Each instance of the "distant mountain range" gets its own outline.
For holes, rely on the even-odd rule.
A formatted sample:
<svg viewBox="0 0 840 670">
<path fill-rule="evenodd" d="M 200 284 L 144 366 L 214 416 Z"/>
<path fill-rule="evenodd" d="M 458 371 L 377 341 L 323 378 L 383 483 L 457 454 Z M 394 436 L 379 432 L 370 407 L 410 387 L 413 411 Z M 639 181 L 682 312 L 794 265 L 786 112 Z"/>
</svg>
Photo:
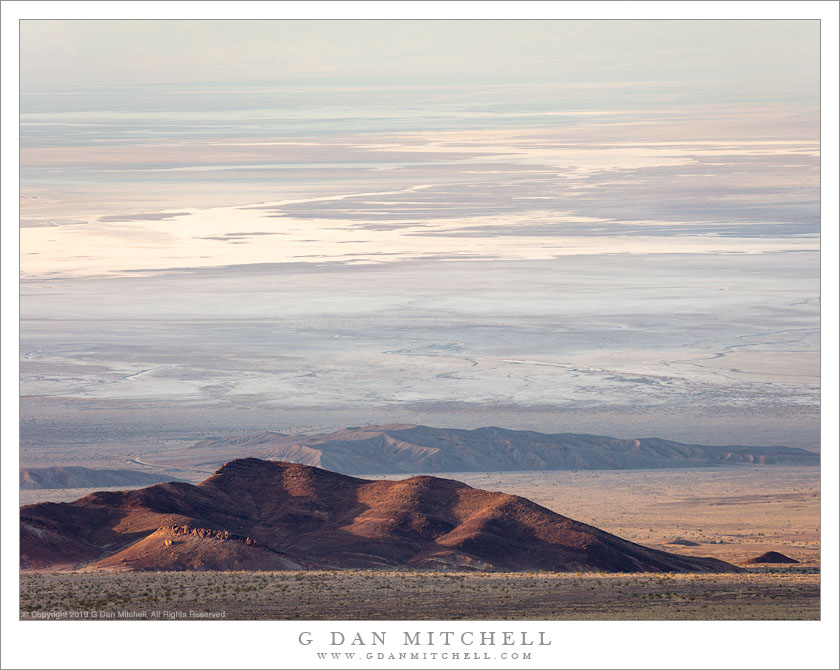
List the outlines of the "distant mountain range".
<svg viewBox="0 0 840 670">
<path fill-rule="evenodd" d="M 475 489 L 457 481 L 420 475 L 399 481 L 375 481 L 359 479 L 300 464 L 242 459 L 230 462 L 200 484 L 168 483 L 132 491 L 94 493 L 71 503 L 43 503 L 20 508 L 20 562 L 23 569 L 93 568 L 121 570 L 258 570 L 380 568 L 495 571 L 555 570 L 560 571 L 592 570 L 618 572 L 734 572 L 740 569 L 717 559 L 683 556 L 645 547 L 565 517 L 518 496 Z"/>
<path fill-rule="evenodd" d="M 172 476 L 155 474 L 131 470 L 95 469 L 77 466 L 60 467 L 24 468 L 20 470 L 19 489 L 27 490 L 81 488 L 112 487 L 121 486 L 132 487 L 148 485 L 173 480 Z"/>
<path fill-rule="evenodd" d="M 437 428 L 415 425 L 393 424 L 350 428 L 326 434 L 311 435 L 264 432 L 247 436 L 203 440 L 187 448 L 149 456 L 147 460 L 158 465 L 213 469 L 234 458 L 250 457 L 300 463 L 346 474 L 383 474 L 494 471 L 685 468 L 743 464 L 760 465 L 820 465 L 820 454 L 792 447 L 710 446 L 685 444 L 656 438 L 625 439 L 572 433 L 550 434 L 489 427 L 472 430 Z"/>
</svg>

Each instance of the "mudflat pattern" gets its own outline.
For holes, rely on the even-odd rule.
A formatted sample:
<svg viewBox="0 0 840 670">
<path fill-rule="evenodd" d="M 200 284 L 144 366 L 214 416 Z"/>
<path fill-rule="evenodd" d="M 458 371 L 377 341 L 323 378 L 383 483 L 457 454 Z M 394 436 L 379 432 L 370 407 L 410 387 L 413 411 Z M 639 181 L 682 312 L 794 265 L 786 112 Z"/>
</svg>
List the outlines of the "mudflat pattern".
<svg viewBox="0 0 840 670">
<path fill-rule="evenodd" d="M 492 425 L 549 432 L 581 432 L 629 438 L 652 436 L 690 443 L 780 445 L 819 449 L 819 123 L 817 90 L 797 103 L 773 87 L 735 106 L 715 88 L 639 82 L 622 87 L 542 85 L 401 90 L 384 88 L 271 91 L 248 85 L 197 92 L 127 87 L 114 108 L 97 95 L 41 95 L 24 101 L 21 130 L 21 454 L 26 465 L 70 465 L 171 448 L 180 441 L 264 430 L 333 430 L 352 425 L 401 422 L 467 428 Z M 79 114 L 89 121 L 80 134 Z"/>
</svg>

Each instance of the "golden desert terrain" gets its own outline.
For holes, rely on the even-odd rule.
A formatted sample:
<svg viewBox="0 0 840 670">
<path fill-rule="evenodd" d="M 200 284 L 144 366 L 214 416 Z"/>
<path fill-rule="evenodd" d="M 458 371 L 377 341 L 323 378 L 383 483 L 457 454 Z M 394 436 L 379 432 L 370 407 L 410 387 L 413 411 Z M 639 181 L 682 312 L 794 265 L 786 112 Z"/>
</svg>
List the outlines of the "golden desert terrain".
<svg viewBox="0 0 840 670">
<path fill-rule="evenodd" d="M 563 514 L 638 543 L 684 555 L 716 557 L 742 567 L 747 559 L 773 549 L 801 562 L 790 566 L 753 566 L 738 574 L 574 573 L 540 572 L 506 573 L 449 573 L 383 570 L 250 572 L 29 572 L 21 575 L 21 618 L 74 618 L 76 612 L 105 612 L 104 618 L 141 618 L 153 612 L 220 612 L 232 619 L 819 619 L 820 590 L 820 481 L 818 468 L 735 467 L 697 470 L 515 473 L 453 473 L 449 475 L 476 487 L 518 494 Z M 692 542 L 697 546 L 677 544 L 673 540 Z"/>
</svg>

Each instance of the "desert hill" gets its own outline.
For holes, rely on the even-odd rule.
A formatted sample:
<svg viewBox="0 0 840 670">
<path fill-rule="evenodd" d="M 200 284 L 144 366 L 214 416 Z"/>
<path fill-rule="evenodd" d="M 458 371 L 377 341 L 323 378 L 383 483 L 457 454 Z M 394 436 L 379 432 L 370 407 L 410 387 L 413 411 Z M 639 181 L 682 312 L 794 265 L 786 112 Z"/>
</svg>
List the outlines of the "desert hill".
<svg viewBox="0 0 840 670">
<path fill-rule="evenodd" d="M 641 546 L 555 513 L 521 497 L 472 488 L 457 481 L 421 475 L 398 481 L 374 481 L 359 479 L 300 464 L 244 459 L 229 462 L 200 484 L 168 483 L 131 491 L 93 493 L 72 503 L 44 503 L 21 507 L 21 567 L 25 569 L 73 568 L 88 565 L 100 568 L 139 570 L 209 570 L 327 568 L 407 568 L 455 570 L 542 570 L 724 572 L 739 570 L 717 559 L 681 556 Z"/>
<path fill-rule="evenodd" d="M 626 439 L 566 433 L 552 434 L 487 427 L 473 430 L 443 429 L 412 425 L 395 424 L 346 429 L 322 435 L 286 435 L 275 431 L 240 437 L 203 440 L 187 448 L 146 457 L 149 461 L 161 465 L 214 469 L 230 459 L 247 457 L 301 463 L 347 474 L 423 473 L 489 471 L 665 468 L 670 467 L 698 467 L 735 464 L 790 465 L 819 465 L 819 455 L 802 449 L 786 447 L 713 446 L 691 445 L 654 438 Z"/>
<path fill-rule="evenodd" d="M 773 551 L 769 551 L 756 557 L 744 561 L 744 564 L 760 564 L 769 563 L 792 564 L 796 564 L 800 562 L 779 552 Z"/>
<path fill-rule="evenodd" d="M 131 470 L 95 469 L 77 466 L 59 467 L 25 468 L 20 470 L 19 485 L 22 490 L 78 488 L 85 488 L 123 486 L 142 486 L 173 480 L 171 476 L 153 474 Z"/>
</svg>

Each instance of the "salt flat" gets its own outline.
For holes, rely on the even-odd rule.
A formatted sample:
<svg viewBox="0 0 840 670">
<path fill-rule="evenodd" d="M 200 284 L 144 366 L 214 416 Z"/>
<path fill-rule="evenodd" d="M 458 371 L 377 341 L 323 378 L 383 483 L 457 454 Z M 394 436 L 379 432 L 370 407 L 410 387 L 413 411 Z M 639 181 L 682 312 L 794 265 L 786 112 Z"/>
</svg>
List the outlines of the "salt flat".
<svg viewBox="0 0 840 670">
<path fill-rule="evenodd" d="M 489 425 L 554 432 L 585 432 L 631 438 L 653 436 L 695 443 L 788 445 L 816 449 L 819 383 L 815 253 L 738 257 L 738 274 L 727 274 L 733 258 L 710 255 L 606 256 L 595 263 L 577 255 L 549 261 L 422 261 L 376 266 L 256 267 L 183 272 L 147 277 L 24 281 L 22 288 L 22 456 L 28 464 L 27 448 L 60 443 L 88 446 L 104 441 L 130 443 L 135 427 L 155 411 L 154 431 L 143 436 L 145 452 L 166 447 L 166 442 L 268 429 L 287 431 L 399 422 L 470 428 Z"/>
<path fill-rule="evenodd" d="M 115 101 L 85 92 L 24 95 L 21 132 L 21 458 L 27 465 L 115 462 L 204 437 L 266 430 L 319 430 L 394 421 L 454 427 L 484 426 L 662 438 L 713 444 L 784 445 L 819 448 L 819 140 L 817 106 L 776 100 L 776 91 L 759 90 L 733 104 L 714 86 L 700 99 L 694 87 L 642 83 L 612 87 L 591 85 L 364 88 L 278 87 L 128 88 Z"/>
</svg>

